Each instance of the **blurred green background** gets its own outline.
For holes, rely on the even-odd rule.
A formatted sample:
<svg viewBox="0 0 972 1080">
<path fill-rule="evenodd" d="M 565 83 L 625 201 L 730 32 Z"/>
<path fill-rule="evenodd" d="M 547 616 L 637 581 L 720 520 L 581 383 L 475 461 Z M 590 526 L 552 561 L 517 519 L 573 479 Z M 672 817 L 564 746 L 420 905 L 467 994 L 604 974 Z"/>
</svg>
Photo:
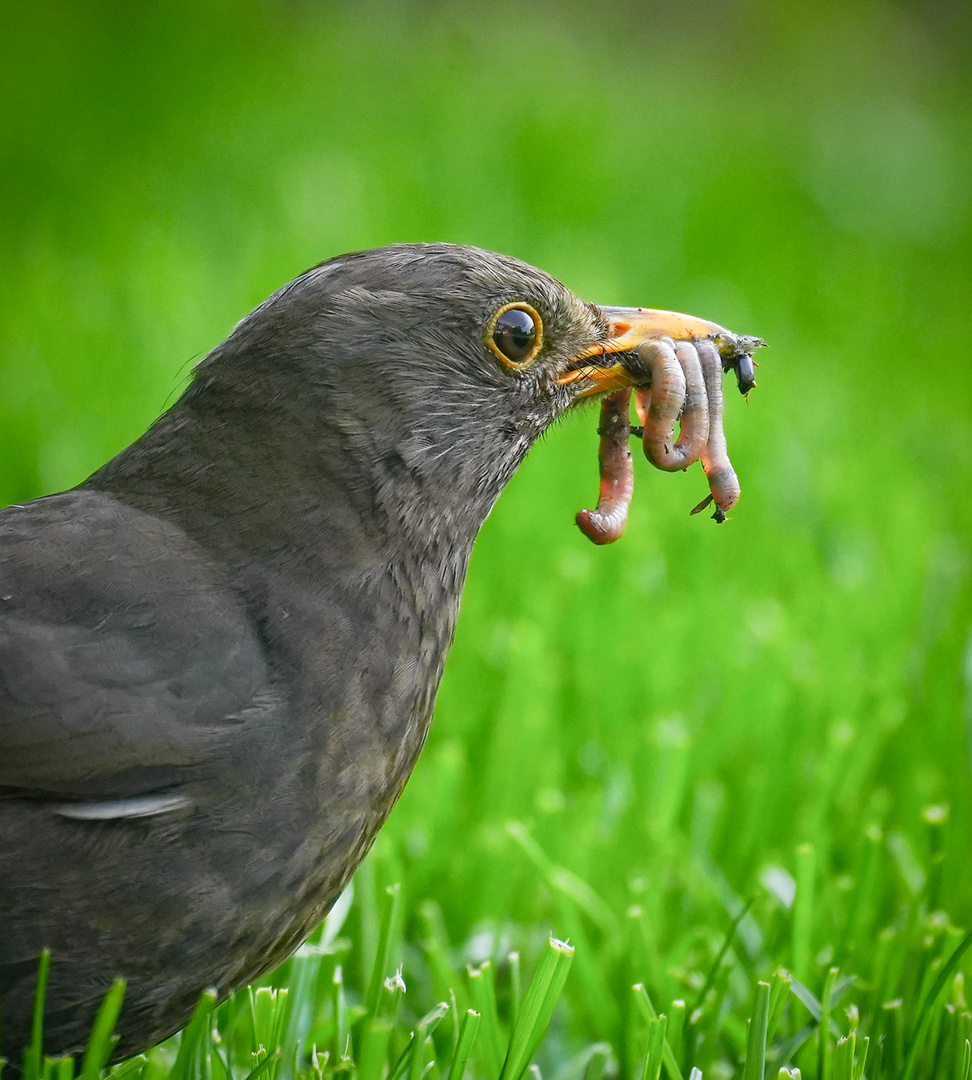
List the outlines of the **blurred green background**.
<svg viewBox="0 0 972 1080">
<path fill-rule="evenodd" d="M 639 460 L 629 532 L 614 548 L 594 549 L 571 524 L 574 511 L 596 498 L 596 416 L 589 411 L 563 424 L 537 447 L 486 525 L 474 555 L 459 629 L 427 749 L 376 851 L 380 877 L 400 877 L 410 901 L 435 898 L 455 941 L 489 952 L 476 935 L 539 934 L 571 920 L 506 823 L 521 821 L 549 858 L 587 883 L 604 902 L 579 929 L 608 970 L 623 949 L 612 924 L 635 902 L 650 914 L 664 973 L 675 987 L 697 939 L 715 940 L 738 897 L 758 896 L 750 954 L 760 964 L 786 963 L 810 986 L 830 961 L 866 966 L 874 934 L 914 903 L 972 923 L 969 723 L 972 719 L 972 590 L 969 559 L 972 398 L 968 330 L 972 299 L 972 71 L 968 7 L 855 0 L 783 7 L 767 1 L 650 5 L 238 2 L 176 0 L 162 5 L 4 3 L 0 73 L 0 503 L 72 486 L 141 432 L 185 384 L 191 367 L 269 292 L 323 257 L 395 241 L 450 240 L 501 250 L 547 269 L 588 300 L 683 309 L 769 340 L 749 405 L 731 393 L 726 428 L 744 496 L 726 527 L 686 513 L 706 491 L 701 470 L 667 477 Z M 787 923 L 787 882 L 802 842 L 813 844 L 813 939 L 807 944 Z M 573 1009 L 593 1033 L 612 1023 L 610 996 L 589 970 Z M 880 836 L 867 900 L 857 901 L 864 837 Z M 933 834 L 923 813 L 931 804 L 951 808 Z"/>
</svg>

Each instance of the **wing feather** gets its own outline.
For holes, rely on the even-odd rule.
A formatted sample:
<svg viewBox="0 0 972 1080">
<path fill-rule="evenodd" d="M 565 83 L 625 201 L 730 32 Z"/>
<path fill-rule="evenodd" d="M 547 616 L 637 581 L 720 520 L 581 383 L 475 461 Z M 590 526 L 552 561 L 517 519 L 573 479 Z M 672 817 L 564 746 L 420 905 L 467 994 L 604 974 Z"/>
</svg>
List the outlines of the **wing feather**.
<svg viewBox="0 0 972 1080">
<path fill-rule="evenodd" d="M 176 526 L 125 505 L 100 492 L 78 490 L 0 512 L 0 786 L 8 792 L 93 799 L 132 798 L 176 784 L 185 768 L 204 761 L 242 719 L 269 679 L 260 643 L 242 602 L 204 552 Z"/>
</svg>

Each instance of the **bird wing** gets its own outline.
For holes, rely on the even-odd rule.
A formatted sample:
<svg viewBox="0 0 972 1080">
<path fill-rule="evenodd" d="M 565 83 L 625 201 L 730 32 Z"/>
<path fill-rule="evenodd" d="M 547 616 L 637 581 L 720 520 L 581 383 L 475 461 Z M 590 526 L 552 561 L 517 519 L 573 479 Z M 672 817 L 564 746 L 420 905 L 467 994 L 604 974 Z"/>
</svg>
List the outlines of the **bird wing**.
<svg viewBox="0 0 972 1080">
<path fill-rule="evenodd" d="M 0 789 L 6 793 L 86 801 L 75 816 L 97 816 L 98 800 L 114 800 L 113 817 L 121 804 L 134 814 L 165 809 L 165 795 L 146 803 L 144 796 L 173 788 L 241 723 L 269 680 L 261 646 L 243 607 L 203 551 L 176 526 L 97 492 L 79 489 L 0 512 Z"/>
</svg>

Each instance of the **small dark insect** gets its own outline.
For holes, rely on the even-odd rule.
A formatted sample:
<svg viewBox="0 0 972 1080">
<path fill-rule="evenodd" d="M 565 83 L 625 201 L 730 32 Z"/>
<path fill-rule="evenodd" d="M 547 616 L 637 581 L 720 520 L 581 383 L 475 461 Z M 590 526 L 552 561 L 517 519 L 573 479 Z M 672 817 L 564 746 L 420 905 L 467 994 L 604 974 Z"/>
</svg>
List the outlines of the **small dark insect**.
<svg viewBox="0 0 972 1080">
<path fill-rule="evenodd" d="M 727 333 L 714 335 L 713 341 L 719 351 L 724 371 L 735 370 L 739 392 L 745 396 L 757 385 L 755 378 L 755 363 L 752 358 L 753 350 L 766 346 L 761 338 L 744 335 L 734 335 Z"/>
<path fill-rule="evenodd" d="M 735 366 L 737 379 L 737 385 L 740 392 L 745 395 L 756 386 L 755 375 L 755 365 L 751 356 L 744 356 L 739 359 Z"/>
</svg>

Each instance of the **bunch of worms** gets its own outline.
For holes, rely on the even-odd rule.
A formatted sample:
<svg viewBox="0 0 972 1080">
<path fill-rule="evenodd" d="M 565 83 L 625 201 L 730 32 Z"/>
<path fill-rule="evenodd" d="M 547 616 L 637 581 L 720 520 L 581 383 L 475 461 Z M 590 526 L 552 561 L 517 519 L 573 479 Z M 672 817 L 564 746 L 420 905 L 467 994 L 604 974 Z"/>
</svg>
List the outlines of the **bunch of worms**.
<svg viewBox="0 0 972 1080">
<path fill-rule="evenodd" d="M 673 341 L 667 338 L 651 339 L 642 344 L 626 365 L 636 384 L 609 394 L 601 402 L 599 456 L 600 490 L 596 509 L 579 511 L 575 519 L 582 532 L 597 545 L 615 542 L 624 532 L 633 489 L 632 457 L 629 444 L 632 435 L 641 439 L 645 457 L 658 469 L 670 472 L 681 471 L 701 460 L 710 492 L 690 513 L 696 514 L 714 502 L 713 520 L 721 524 L 740 495 L 740 485 L 728 455 L 723 422 L 723 399 L 722 378 L 724 370 L 735 370 L 738 389 L 745 397 L 755 385 L 752 351 L 763 344 L 761 339 L 728 335 L 692 341 Z M 630 413 L 632 396 L 640 424 L 632 426 Z"/>
</svg>

